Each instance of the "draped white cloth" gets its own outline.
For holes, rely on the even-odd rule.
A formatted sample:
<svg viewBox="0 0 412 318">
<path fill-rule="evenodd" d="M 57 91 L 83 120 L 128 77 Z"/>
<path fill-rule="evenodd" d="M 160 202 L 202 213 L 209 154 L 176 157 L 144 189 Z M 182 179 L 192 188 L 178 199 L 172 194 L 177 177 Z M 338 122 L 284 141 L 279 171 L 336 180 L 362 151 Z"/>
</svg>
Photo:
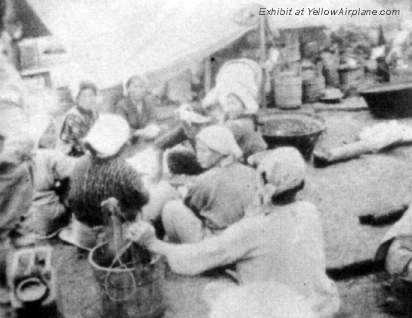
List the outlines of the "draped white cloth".
<svg viewBox="0 0 412 318">
<path fill-rule="evenodd" d="M 318 0 L 314 1 L 288 0 L 280 2 L 276 0 L 196 0 L 171 1 L 157 0 L 26 0 L 38 15 L 54 36 L 58 37 L 69 52 L 73 62 L 78 68 L 70 64 L 61 72 L 68 77 L 80 77 L 94 81 L 102 88 L 110 87 L 121 83 L 130 76 L 136 74 L 155 74 L 167 80 L 197 63 L 213 53 L 227 46 L 250 30 L 258 26 L 260 8 L 279 8 L 306 9 L 305 15 L 267 16 L 272 29 L 320 25 L 336 26 L 347 23 L 376 25 L 389 19 L 398 21 L 403 17 L 371 16 L 359 16 L 349 17 L 345 16 L 309 15 L 309 8 L 320 8 L 379 9 L 384 6 L 373 0 L 364 1 L 348 0 Z M 405 8 L 401 13 L 408 12 Z"/>
</svg>

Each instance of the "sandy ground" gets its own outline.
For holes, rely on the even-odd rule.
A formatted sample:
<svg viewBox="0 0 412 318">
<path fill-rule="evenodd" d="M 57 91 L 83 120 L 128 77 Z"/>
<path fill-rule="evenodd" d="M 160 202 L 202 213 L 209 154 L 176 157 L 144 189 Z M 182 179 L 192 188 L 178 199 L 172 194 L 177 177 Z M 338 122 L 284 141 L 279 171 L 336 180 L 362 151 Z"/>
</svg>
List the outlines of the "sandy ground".
<svg viewBox="0 0 412 318">
<path fill-rule="evenodd" d="M 387 207 L 407 201 L 412 193 L 412 147 L 402 147 L 383 154 L 368 155 L 358 159 L 321 169 L 309 167 L 307 185 L 301 196 L 318 205 L 323 215 L 327 260 L 329 266 L 337 266 L 372 257 L 386 228 L 373 228 L 359 225 L 357 217 L 361 214 L 383 210 Z M 79 259 L 75 248 L 54 242 L 60 289 L 66 318 L 98 317 L 99 307 L 99 292 L 86 259 Z M 207 317 L 208 309 L 202 298 L 203 287 L 212 279 L 201 277 L 188 278 L 169 274 L 166 280 L 164 289 L 168 306 L 165 317 L 172 318 Z M 376 300 L 379 289 L 373 275 L 338 283 L 342 302 L 342 307 L 338 317 L 391 317 L 380 312 Z M 326 119 L 327 132 L 322 138 L 318 146 L 332 147 L 354 140 L 363 126 L 377 122 L 367 111 L 355 112 L 333 112 L 323 111 L 319 113 Z M 412 120 L 407 121 L 412 125 Z"/>
</svg>

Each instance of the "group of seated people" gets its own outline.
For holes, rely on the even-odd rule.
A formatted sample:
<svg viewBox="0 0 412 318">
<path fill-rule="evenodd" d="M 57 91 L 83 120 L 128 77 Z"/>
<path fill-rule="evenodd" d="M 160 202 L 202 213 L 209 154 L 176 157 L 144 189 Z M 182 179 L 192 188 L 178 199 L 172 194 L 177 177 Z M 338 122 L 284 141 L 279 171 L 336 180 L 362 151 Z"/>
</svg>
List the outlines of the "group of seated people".
<svg viewBox="0 0 412 318">
<path fill-rule="evenodd" d="M 335 283 L 327 277 L 320 212 L 313 204 L 296 198 L 305 183 L 306 163 L 299 151 L 290 147 L 282 147 L 269 151 L 256 126 L 257 103 L 235 89 L 224 89 L 214 105 L 184 105 L 177 111 L 181 123 L 171 130 L 162 131 L 157 125 L 153 111 L 145 101 L 147 90 L 144 79 L 134 76 L 126 82 L 127 96 L 119 102 L 115 114 L 98 114 L 96 110 L 97 87 L 91 83 L 81 83 L 75 106 L 67 113 L 62 126 L 59 146 L 55 149 L 38 149 L 23 142 L 30 138 L 14 127 L 13 135 L 0 124 L 0 192 L 8 194 L 8 198 L 0 198 L 0 271 L 10 245 L 19 246 L 59 234 L 60 239 L 89 252 L 96 245 L 99 230 L 108 223 L 101 209 L 101 202 L 112 197 L 118 200 L 123 221 L 130 224 L 126 232 L 128 238 L 154 253 L 164 255 L 172 271 L 185 275 L 195 275 L 217 268 L 222 269 L 240 286 L 226 282 L 208 288 L 211 303 L 211 317 L 332 317 L 339 309 L 339 297 Z M 128 161 L 130 146 L 147 141 L 155 151 L 152 160 L 157 162 L 158 171 L 148 178 Z M 388 249 L 388 266 L 402 258 L 402 271 L 409 270 L 412 257 L 406 248 L 409 240 L 391 238 L 392 247 Z M 22 122 L 24 109 L 17 100 L 2 100 L 2 122 Z M 170 181 L 170 174 L 194 175 L 183 187 L 176 189 Z M 168 174 L 163 170 L 164 160 L 169 168 Z M 0 276 L 0 287 L 4 286 L 4 277 Z"/>
<path fill-rule="evenodd" d="M 146 128 L 157 124 L 143 100 L 142 79 L 135 77 L 128 81 L 129 95 L 119 103 L 118 114 L 107 113 L 97 114 L 95 106 L 98 91 L 95 85 L 89 83 L 81 84 L 76 104 L 65 116 L 60 135 L 60 145 L 55 149 L 38 149 L 33 145 L 30 151 L 31 158 L 27 163 L 33 187 L 17 220 L 15 245 L 20 246 L 57 235 L 63 240 L 87 251 L 96 246 L 99 229 L 108 224 L 100 204 L 111 196 L 118 200 L 123 222 L 131 222 L 126 236 L 154 253 L 164 255 L 173 271 L 180 274 L 195 275 L 216 268 L 225 268 L 242 287 L 253 283 L 262 284 L 262 292 L 284 290 L 292 299 L 310 311 L 296 314 L 300 317 L 310 317 L 320 314 L 326 317 L 337 311 L 339 303 L 336 287 L 326 276 L 322 234 L 318 210 L 312 204 L 295 200 L 296 194 L 304 187 L 305 161 L 295 148 L 281 148 L 261 154 L 267 147 L 256 127 L 254 117 L 257 109 L 248 105 L 234 90 L 212 109 L 198 109 L 189 105 L 181 107 L 177 113 L 181 121 L 174 129 L 161 132 Z M 143 178 L 143 173 L 128 163 L 128 149 L 143 140 L 151 142 L 160 171 L 164 160 L 168 166 L 190 157 L 189 167 L 180 166 L 180 174 L 194 175 L 186 186 L 177 190 L 169 181 L 173 171 L 158 173 L 152 178 Z M 229 292 L 233 286 L 226 284 L 221 290 Z M 215 307 L 213 316 L 223 315 Z M 20 109 L 21 105 L 14 103 L 10 107 Z M 195 172 L 190 165 L 196 165 L 199 169 Z M 275 289 L 268 281 L 277 284 Z M 62 224 L 69 224 L 62 230 Z"/>
</svg>

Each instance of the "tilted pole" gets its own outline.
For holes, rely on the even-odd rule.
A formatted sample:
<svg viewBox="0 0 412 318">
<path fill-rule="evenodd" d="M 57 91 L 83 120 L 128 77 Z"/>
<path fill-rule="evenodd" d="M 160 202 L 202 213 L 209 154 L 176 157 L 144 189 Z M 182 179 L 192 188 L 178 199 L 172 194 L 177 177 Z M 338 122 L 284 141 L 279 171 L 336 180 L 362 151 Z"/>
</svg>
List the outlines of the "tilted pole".
<svg viewBox="0 0 412 318">
<path fill-rule="evenodd" d="M 263 68 L 263 66 L 266 60 L 266 16 L 264 15 L 260 15 L 259 18 L 259 24 L 260 46 L 260 64 L 262 68 L 262 81 L 260 89 L 260 99 L 262 108 L 265 109 L 267 108 L 267 104 L 266 97 L 265 88 L 267 76 L 265 68 Z"/>
</svg>

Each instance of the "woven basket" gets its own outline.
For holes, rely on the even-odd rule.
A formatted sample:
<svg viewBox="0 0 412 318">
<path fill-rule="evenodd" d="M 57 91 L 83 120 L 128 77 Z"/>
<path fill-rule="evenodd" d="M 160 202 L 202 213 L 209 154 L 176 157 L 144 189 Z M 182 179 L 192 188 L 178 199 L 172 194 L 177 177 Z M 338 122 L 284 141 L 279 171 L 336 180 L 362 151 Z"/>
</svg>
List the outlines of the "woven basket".
<svg viewBox="0 0 412 318">
<path fill-rule="evenodd" d="M 164 259 L 158 256 L 154 256 L 154 259 L 146 269 L 137 263 L 135 267 L 119 268 L 112 268 L 106 267 L 104 263 L 107 259 L 107 242 L 95 247 L 89 254 L 89 260 L 102 295 L 102 305 L 103 317 L 133 318 L 156 318 L 161 316 L 165 309 L 165 304 L 162 289 L 164 279 L 165 263 Z"/>
<path fill-rule="evenodd" d="M 325 80 L 323 76 L 321 75 L 314 75 L 310 77 L 303 80 L 302 85 L 302 97 L 303 103 L 312 103 L 318 101 L 322 96 L 324 92 L 325 88 Z"/>
<path fill-rule="evenodd" d="M 347 68 L 343 68 L 339 69 L 339 75 L 341 90 L 344 92 L 346 92 L 354 90 L 356 91 L 359 85 L 364 77 L 364 73 L 362 68 L 357 68 L 351 69 Z"/>
<path fill-rule="evenodd" d="M 331 53 L 325 52 L 321 54 L 321 58 L 323 67 L 323 75 L 325 78 L 325 82 L 326 86 L 334 87 L 338 88 L 340 84 L 339 79 L 339 74 L 338 70 L 339 62 L 339 58 L 335 55 Z"/>
<path fill-rule="evenodd" d="M 302 77 L 299 75 L 295 75 L 288 73 L 284 74 L 281 74 L 274 77 L 273 82 L 274 98 L 276 106 L 283 109 L 295 109 L 299 108 L 302 104 Z"/>
</svg>

